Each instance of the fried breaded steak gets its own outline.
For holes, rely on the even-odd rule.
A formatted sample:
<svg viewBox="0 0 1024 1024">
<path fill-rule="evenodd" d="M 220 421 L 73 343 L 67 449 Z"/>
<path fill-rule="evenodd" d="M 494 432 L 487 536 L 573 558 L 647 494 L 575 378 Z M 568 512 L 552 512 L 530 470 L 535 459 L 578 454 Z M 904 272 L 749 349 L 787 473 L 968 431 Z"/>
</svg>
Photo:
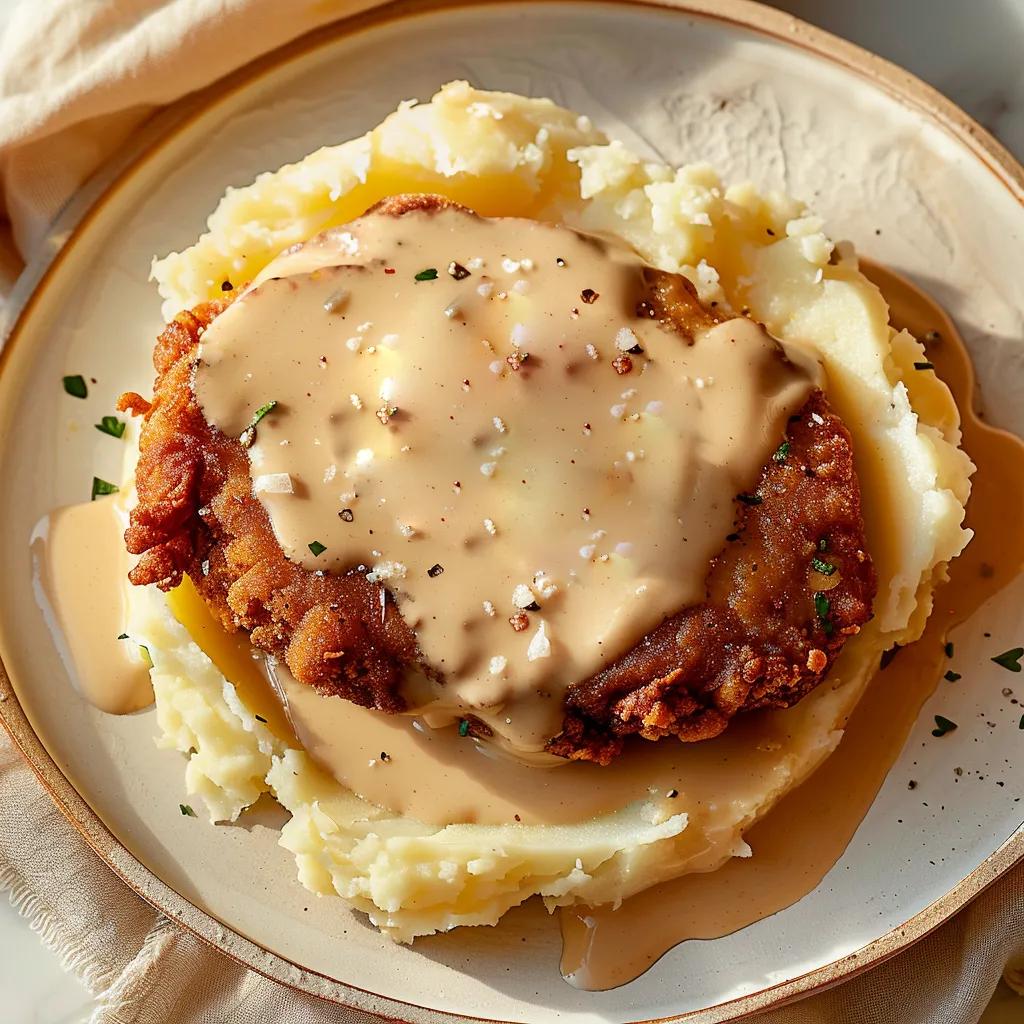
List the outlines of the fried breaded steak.
<svg viewBox="0 0 1024 1024">
<path fill-rule="evenodd" d="M 820 682 L 847 638 L 869 618 L 876 579 L 865 546 L 850 436 L 820 391 L 814 391 L 749 494 L 738 496 L 736 525 L 709 570 L 707 601 L 670 618 L 609 667 L 568 689 L 563 729 L 547 746 L 557 756 L 609 763 L 632 733 L 651 740 L 673 735 L 686 742 L 718 735 L 738 711 L 791 705 Z M 407 666 L 421 663 L 416 638 L 385 587 L 369 582 L 357 567 L 342 575 L 310 571 L 289 561 L 280 549 L 265 509 L 253 493 L 248 455 L 241 442 L 207 423 L 191 384 L 202 330 L 231 302 L 225 298 L 179 314 L 158 338 L 153 358 L 157 373 L 152 403 L 134 394 L 123 395 L 119 407 L 144 414 L 136 479 L 139 501 L 125 536 L 129 552 L 142 556 L 129 578 L 133 584 L 174 588 L 186 573 L 227 630 L 247 630 L 254 645 L 283 659 L 295 678 L 323 692 L 392 714 L 406 709 L 400 686 Z M 645 276 L 649 290 L 637 309 L 679 333 L 684 341 L 718 319 L 702 307 L 684 277 L 650 269 Z M 400 196 L 377 205 L 375 212 L 390 215 L 454 205 L 435 196 Z"/>
</svg>

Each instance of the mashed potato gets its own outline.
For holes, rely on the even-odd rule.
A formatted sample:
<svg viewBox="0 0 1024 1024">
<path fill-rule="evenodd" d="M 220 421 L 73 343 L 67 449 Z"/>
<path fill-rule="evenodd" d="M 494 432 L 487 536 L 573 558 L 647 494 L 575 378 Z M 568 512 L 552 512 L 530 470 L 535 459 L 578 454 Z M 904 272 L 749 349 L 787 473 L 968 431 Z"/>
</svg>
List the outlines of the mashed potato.
<svg viewBox="0 0 1024 1024">
<path fill-rule="evenodd" d="M 582 824 L 559 826 L 427 825 L 386 812 L 345 790 L 253 712 L 154 591 L 132 590 L 129 633 L 151 651 L 161 745 L 187 754 L 187 792 L 204 798 L 212 821 L 231 820 L 268 791 L 292 814 L 280 842 L 295 855 L 302 884 L 318 894 L 338 893 L 399 942 L 462 924 L 494 924 L 505 911 L 537 893 L 550 908 L 572 903 L 615 903 L 639 889 L 685 872 L 711 870 L 730 857 L 750 855 L 743 831 L 816 767 L 838 744 L 843 726 L 885 648 L 917 638 L 930 609 L 932 588 L 970 537 L 962 525 L 972 466 L 960 449 L 959 418 L 947 388 L 933 375 L 912 370 L 925 357 L 918 341 L 891 328 L 880 292 L 860 274 L 852 250 L 828 240 L 820 220 L 794 199 L 757 193 L 750 185 L 724 186 L 708 166 L 675 169 L 640 158 L 594 129 L 588 119 L 544 101 L 477 90 L 452 82 L 427 105 L 406 104 L 362 139 L 326 148 L 225 195 L 196 244 L 153 263 L 167 315 L 220 294 L 221 281 L 246 282 L 282 250 L 332 225 L 347 222 L 382 197 L 402 191 L 436 191 L 488 215 L 532 216 L 621 236 L 655 266 L 688 275 L 704 301 L 751 315 L 787 342 L 811 346 L 825 364 L 830 400 L 853 434 L 863 494 L 868 541 L 880 578 L 874 619 L 844 650 L 825 683 L 794 708 L 764 715 L 745 725 L 740 772 L 720 772 L 731 734 L 693 748 L 692 782 L 667 811 L 663 801 L 640 802 Z"/>
</svg>

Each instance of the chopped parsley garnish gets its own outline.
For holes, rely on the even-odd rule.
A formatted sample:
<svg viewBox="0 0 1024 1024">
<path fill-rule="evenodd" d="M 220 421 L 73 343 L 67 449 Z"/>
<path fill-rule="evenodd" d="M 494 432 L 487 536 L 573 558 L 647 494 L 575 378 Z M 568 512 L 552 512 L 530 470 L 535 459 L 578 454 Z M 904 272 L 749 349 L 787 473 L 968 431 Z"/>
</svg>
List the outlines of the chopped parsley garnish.
<svg viewBox="0 0 1024 1024">
<path fill-rule="evenodd" d="M 756 506 L 762 504 L 763 499 L 759 495 L 748 493 L 741 493 L 736 496 L 737 500 L 746 505 L 751 506 Z"/>
<path fill-rule="evenodd" d="M 352 522 L 354 519 L 354 514 L 351 509 L 346 508 L 339 511 L 339 516 L 343 521 L 348 522 Z"/>
<path fill-rule="evenodd" d="M 458 730 L 460 737 L 466 737 L 469 732 L 469 728 L 470 724 L 468 719 L 461 719 L 458 728 Z"/>
<path fill-rule="evenodd" d="M 944 646 L 944 653 L 947 658 L 952 658 L 954 653 L 954 646 L 953 642 L 946 642 Z"/>
<path fill-rule="evenodd" d="M 915 370 L 934 370 L 934 363 L 927 361 L 923 361 L 921 362 L 914 362 L 913 366 Z"/>
<path fill-rule="evenodd" d="M 438 272 L 436 268 L 427 268 L 422 270 L 414 275 L 416 281 L 429 281 L 436 280 L 438 276 Z"/>
<path fill-rule="evenodd" d="M 83 399 L 87 398 L 88 390 L 87 385 L 83 376 L 79 375 L 72 375 L 62 377 L 63 387 L 66 393 L 71 396 L 76 398 Z"/>
<path fill-rule="evenodd" d="M 1021 659 L 1024 654 L 1024 648 L 1018 647 L 1006 651 L 992 658 L 991 660 L 1005 669 L 1016 673 L 1022 672 Z"/>
<path fill-rule="evenodd" d="M 128 639 L 129 637 L 127 633 L 123 633 L 119 635 L 118 635 L 117 639 L 120 640 Z"/>
<path fill-rule="evenodd" d="M 179 804 L 179 809 L 182 816 L 198 817 L 190 805 L 186 804 Z"/>
<path fill-rule="evenodd" d="M 932 730 L 932 735 L 938 737 L 942 736 L 957 729 L 958 727 L 957 723 L 941 715 L 935 715 L 934 718 L 936 724 L 936 728 Z"/>
<path fill-rule="evenodd" d="M 427 570 L 428 577 L 435 578 L 445 572 L 443 567 L 440 563 L 436 563 Z"/>
<path fill-rule="evenodd" d="M 782 442 L 774 453 L 772 457 L 775 462 L 780 463 L 784 462 L 791 450 L 791 444 L 788 440 L 783 442 Z"/>
<path fill-rule="evenodd" d="M 250 423 L 240 435 L 239 440 L 243 447 L 247 449 L 251 447 L 255 441 L 257 424 L 277 406 L 277 400 L 272 400 L 256 410 Z"/>
<path fill-rule="evenodd" d="M 962 675 L 956 672 L 950 670 L 945 673 L 943 678 L 947 681 L 951 682 L 955 682 L 961 679 Z"/>
<path fill-rule="evenodd" d="M 103 416 L 99 424 L 95 424 L 95 428 L 101 432 L 117 438 L 122 438 L 126 428 L 125 422 L 121 421 L 115 416 L 110 415 Z"/>
<path fill-rule="evenodd" d="M 828 549 L 828 541 L 827 537 L 822 537 L 818 543 L 818 548 L 819 552 L 826 552 Z"/>
<path fill-rule="evenodd" d="M 824 593 L 817 591 L 814 595 L 814 607 L 816 615 L 819 620 L 826 635 L 830 636 L 834 628 L 832 623 L 829 619 L 830 607 L 830 601 Z"/>
<path fill-rule="evenodd" d="M 448 266 L 448 274 L 457 281 L 462 280 L 470 276 L 470 271 L 465 267 L 456 261 L 451 261 Z"/>
<path fill-rule="evenodd" d="M 836 570 L 836 566 L 829 562 L 823 560 L 817 557 L 813 557 L 811 562 L 812 568 L 819 573 L 826 576 L 830 576 L 834 574 Z"/>
<path fill-rule="evenodd" d="M 318 541 L 315 540 L 307 545 L 314 557 L 319 557 L 326 549 L 325 545 Z"/>
<path fill-rule="evenodd" d="M 97 477 L 93 477 L 91 493 L 91 500 L 95 500 L 98 497 L 116 493 L 120 490 L 116 485 Z"/>
</svg>

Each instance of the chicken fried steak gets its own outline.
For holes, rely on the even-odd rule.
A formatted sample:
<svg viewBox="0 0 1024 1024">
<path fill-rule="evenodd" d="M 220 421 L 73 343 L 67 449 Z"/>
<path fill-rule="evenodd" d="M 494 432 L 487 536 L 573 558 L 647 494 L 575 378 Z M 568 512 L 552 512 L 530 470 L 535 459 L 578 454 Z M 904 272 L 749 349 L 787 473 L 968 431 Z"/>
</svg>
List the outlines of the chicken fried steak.
<svg viewBox="0 0 1024 1024">
<path fill-rule="evenodd" d="M 821 391 L 814 390 L 748 492 L 737 496 L 735 522 L 707 576 L 707 601 L 673 615 L 614 663 L 567 690 L 563 727 L 547 746 L 557 756 L 608 763 L 620 752 L 628 735 L 696 741 L 718 735 L 740 710 L 789 706 L 819 684 L 845 642 L 869 617 L 876 579 L 865 546 L 850 436 Z M 321 692 L 391 713 L 406 710 L 401 684 L 407 667 L 418 665 L 443 682 L 436 666 L 423 665 L 416 638 L 386 587 L 368 580 L 363 566 L 338 574 L 311 571 L 285 558 L 263 505 L 253 493 L 249 457 L 241 440 L 221 433 L 204 418 L 193 388 L 199 341 L 206 326 L 231 303 L 225 298 L 179 314 L 158 338 L 153 358 L 157 373 L 152 402 L 126 393 L 118 406 L 144 416 L 136 478 L 139 499 L 125 537 L 129 552 L 141 556 L 130 581 L 171 590 L 187 574 L 227 631 L 246 630 L 255 646 L 284 659 L 293 676 Z M 638 297 L 638 311 L 677 333 L 684 344 L 719 320 L 700 305 L 690 283 L 680 276 L 649 269 L 644 275 L 648 294 Z M 444 200 L 418 196 L 386 200 L 375 212 L 391 215 L 453 205 Z"/>
</svg>

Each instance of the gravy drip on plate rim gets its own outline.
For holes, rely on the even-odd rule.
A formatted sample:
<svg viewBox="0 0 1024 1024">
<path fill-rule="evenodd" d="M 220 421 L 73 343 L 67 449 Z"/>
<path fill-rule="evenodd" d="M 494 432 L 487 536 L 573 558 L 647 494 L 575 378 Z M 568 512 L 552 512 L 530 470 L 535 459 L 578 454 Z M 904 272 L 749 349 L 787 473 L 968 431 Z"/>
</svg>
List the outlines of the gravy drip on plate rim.
<svg viewBox="0 0 1024 1024">
<path fill-rule="evenodd" d="M 433 726 L 473 713 L 520 757 L 544 759 L 544 742 L 560 730 L 565 687 L 598 671 L 673 612 L 703 599 L 707 567 L 733 526 L 736 495 L 750 489 L 813 385 L 813 367 L 793 362 L 763 329 L 743 317 L 697 330 L 693 340 L 654 321 L 643 308 L 645 264 L 627 247 L 557 226 L 515 218 L 488 219 L 454 208 L 392 215 L 374 213 L 279 256 L 203 334 L 195 390 L 207 419 L 228 435 L 242 436 L 258 411 L 276 402 L 255 426 L 250 453 L 254 486 L 286 556 L 312 571 L 362 571 L 391 589 L 415 631 L 428 669 L 406 684 L 407 702 Z"/>
<path fill-rule="evenodd" d="M 127 616 L 125 586 L 130 565 L 123 538 L 128 517 L 118 498 L 106 498 L 56 510 L 37 525 L 32 540 L 36 598 L 49 622 L 69 674 L 84 698 L 100 710 L 125 715 L 150 705 L 154 699 L 147 664 L 135 642 L 124 634 Z"/>
</svg>

